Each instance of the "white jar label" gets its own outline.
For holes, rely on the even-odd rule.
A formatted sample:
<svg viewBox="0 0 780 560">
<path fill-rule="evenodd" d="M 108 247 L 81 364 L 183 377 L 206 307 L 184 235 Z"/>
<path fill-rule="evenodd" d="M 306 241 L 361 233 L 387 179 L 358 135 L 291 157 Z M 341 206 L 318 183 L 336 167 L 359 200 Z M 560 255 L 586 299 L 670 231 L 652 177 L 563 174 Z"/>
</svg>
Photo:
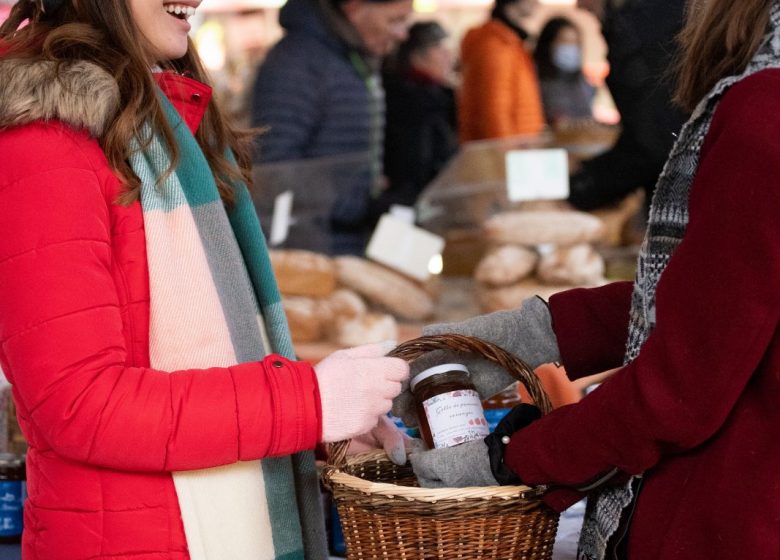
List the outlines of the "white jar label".
<svg viewBox="0 0 780 560">
<path fill-rule="evenodd" d="M 474 390 L 458 390 L 441 394 L 424 401 L 423 405 L 430 429 L 435 449 L 446 448 L 478 439 L 482 439 L 489 435 L 489 427 L 485 418 L 479 394 Z"/>
</svg>

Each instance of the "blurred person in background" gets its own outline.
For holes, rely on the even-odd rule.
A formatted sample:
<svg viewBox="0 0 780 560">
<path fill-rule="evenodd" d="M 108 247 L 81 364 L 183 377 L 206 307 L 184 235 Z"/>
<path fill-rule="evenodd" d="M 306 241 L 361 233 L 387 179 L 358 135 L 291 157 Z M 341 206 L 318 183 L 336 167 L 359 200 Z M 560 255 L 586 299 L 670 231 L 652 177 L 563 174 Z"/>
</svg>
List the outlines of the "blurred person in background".
<svg viewBox="0 0 780 560">
<path fill-rule="evenodd" d="M 214 98 L 202 65 L 187 33 L 201 0 L 174 4 L 161 0 L 18 0 L 0 31 L 0 268 L 0 365 L 11 383 L 19 424 L 29 445 L 22 556 L 27 560 L 260 560 L 327 560 L 324 522 L 313 449 L 318 441 L 336 441 L 368 432 L 379 423 L 378 439 L 400 442 L 392 453 L 405 459 L 402 440 L 382 421 L 409 370 L 404 361 L 382 357 L 387 349 L 378 344 L 333 353 L 315 366 L 296 359 L 273 270 L 247 186 L 250 180 L 249 136 L 233 127 Z"/>
<path fill-rule="evenodd" d="M 546 120 L 551 125 L 562 121 L 592 118 L 592 103 L 595 92 L 594 87 L 587 82 L 582 72 L 583 53 L 581 32 L 569 19 L 557 17 L 548 21 L 544 26 L 538 38 L 534 53 L 534 57 L 540 82 L 543 105 Z"/>
<path fill-rule="evenodd" d="M 607 380 L 577 404 L 561 407 L 543 417 L 528 404 L 517 406 L 487 439 L 410 455 L 421 486 L 459 486 L 509 484 L 545 485 L 544 502 L 561 512 L 587 494 L 589 500 L 576 558 L 583 560 L 713 560 L 774 559 L 780 555 L 780 444 L 780 293 L 776 287 L 780 281 L 780 111 L 780 0 L 691 0 L 686 26 L 682 34 L 675 100 L 693 114 L 682 128 L 657 184 L 635 282 L 616 282 L 599 288 L 567 290 L 550 297 L 549 305 L 537 297 L 525 300 L 520 308 L 474 318 L 458 324 L 425 327 L 424 334 L 456 333 L 481 337 L 505 348 L 531 365 L 561 360 L 569 375 L 581 376 L 618 367 Z M 481 395 L 486 396 L 515 380 L 499 368 L 465 362 Z M 394 402 L 394 412 L 410 426 L 414 411 L 408 391 Z"/>
<path fill-rule="evenodd" d="M 671 102 L 675 85 L 669 71 L 677 52 L 675 40 L 683 25 L 685 0 L 579 0 L 579 7 L 590 11 L 602 22 L 602 32 L 607 44 L 610 69 L 606 82 L 621 117 L 622 130 L 616 145 L 604 154 L 585 162 L 573 173 L 570 183 L 571 191 L 569 201 L 578 208 L 588 210 L 613 205 L 629 194 L 639 189 L 645 189 L 648 207 L 656 183 L 675 137 L 685 119 L 685 113 Z"/>
<path fill-rule="evenodd" d="M 258 140 L 255 155 L 256 163 L 304 160 L 365 153 L 367 160 L 365 174 L 355 184 L 343 184 L 332 209 L 327 209 L 335 239 L 333 252 L 362 253 L 367 236 L 367 222 L 370 197 L 381 189 L 383 180 L 382 159 L 384 136 L 385 104 L 380 72 L 381 60 L 406 38 L 412 9 L 412 0 L 290 0 L 280 11 L 279 21 L 287 34 L 272 49 L 259 69 L 253 89 L 251 126 L 266 129 Z"/>
<path fill-rule="evenodd" d="M 461 44 L 462 83 L 458 103 L 459 138 L 462 142 L 540 133 L 545 125 L 538 80 L 533 59 L 526 46 L 528 34 L 522 27 L 523 21 L 538 7 L 538 0 L 496 0 L 489 22 L 468 31 Z"/>
<path fill-rule="evenodd" d="M 387 61 L 384 77 L 387 104 L 384 160 L 388 186 L 373 202 L 374 220 L 394 204 L 413 206 L 422 190 L 438 173 L 457 150 L 456 107 L 453 88 L 454 56 L 447 42 L 448 34 L 437 21 L 417 22 L 410 28 L 408 38 L 400 45 L 397 53 Z"/>
</svg>

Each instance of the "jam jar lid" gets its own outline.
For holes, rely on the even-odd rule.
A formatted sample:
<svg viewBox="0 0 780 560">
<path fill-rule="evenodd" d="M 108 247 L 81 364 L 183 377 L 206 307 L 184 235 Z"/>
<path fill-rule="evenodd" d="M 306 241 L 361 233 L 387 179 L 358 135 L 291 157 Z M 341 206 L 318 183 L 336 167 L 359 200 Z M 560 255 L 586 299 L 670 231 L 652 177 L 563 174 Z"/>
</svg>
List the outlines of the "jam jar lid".
<svg viewBox="0 0 780 560">
<path fill-rule="evenodd" d="M 445 373 L 456 371 L 466 373 L 464 374 L 469 375 L 469 370 L 464 364 L 450 363 L 448 364 L 442 364 L 426 369 L 414 376 L 410 383 L 411 389 L 413 391 L 418 383 L 435 375 Z"/>
</svg>

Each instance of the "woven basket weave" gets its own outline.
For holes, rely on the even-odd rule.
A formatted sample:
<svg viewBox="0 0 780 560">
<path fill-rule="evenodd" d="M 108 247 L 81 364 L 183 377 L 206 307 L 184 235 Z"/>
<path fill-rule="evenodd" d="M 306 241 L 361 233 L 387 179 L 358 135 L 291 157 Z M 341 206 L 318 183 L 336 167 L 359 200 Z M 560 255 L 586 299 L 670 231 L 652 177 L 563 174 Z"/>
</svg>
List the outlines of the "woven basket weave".
<svg viewBox="0 0 780 560">
<path fill-rule="evenodd" d="M 539 490 L 523 486 L 506 486 L 442 489 L 420 489 L 410 466 L 396 466 L 381 450 L 346 458 L 349 440 L 331 445 L 329 463 L 323 471 L 324 483 L 331 489 L 340 517 L 349 560 L 368 559 L 439 560 L 462 559 L 508 559 L 547 560 L 551 559 L 559 515 L 542 503 Z M 399 346 L 390 355 L 411 361 L 428 352 L 442 349 L 474 354 L 500 365 L 525 386 L 537 406 L 546 414 L 552 407 L 538 379 L 526 364 L 497 346 L 475 338 L 458 335 L 441 335 L 415 339 Z"/>
</svg>

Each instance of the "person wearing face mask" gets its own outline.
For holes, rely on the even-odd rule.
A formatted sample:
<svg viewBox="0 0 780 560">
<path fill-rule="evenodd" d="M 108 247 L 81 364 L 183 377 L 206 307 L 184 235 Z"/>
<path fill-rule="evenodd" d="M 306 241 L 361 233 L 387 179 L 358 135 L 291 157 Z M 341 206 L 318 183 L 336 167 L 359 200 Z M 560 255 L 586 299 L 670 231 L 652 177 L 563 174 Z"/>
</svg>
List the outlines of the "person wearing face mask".
<svg viewBox="0 0 780 560">
<path fill-rule="evenodd" d="M 354 177 L 333 178 L 340 190 L 332 208 L 322 210 L 331 224 L 324 233 L 332 237 L 331 246 L 323 248 L 330 253 L 362 253 L 367 236 L 366 221 L 370 197 L 380 192 L 384 184 L 382 164 L 382 148 L 384 137 L 385 105 L 380 73 L 381 60 L 406 38 L 413 0 L 291 0 L 280 10 L 279 21 L 287 34 L 273 47 L 259 69 L 253 89 L 251 124 L 266 131 L 258 137 L 254 161 L 262 163 L 308 160 L 313 161 L 346 155 L 365 154 L 368 163 L 365 170 Z"/>
<path fill-rule="evenodd" d="M 225 120 L 187 33 L 201 0 L 18 0 L 0 30 L 0 218 L 5 229 L 0 244 L 0 366 L 11 383 L 20 427 L 29 443 L 22 555 L 27 560 L 327 560 L 318 478 L 312 450 L 317 442 L 342 440 L 373 431 L 397 460 L 404 460 L 403 440 L 383 419 L 409 370 L 403 361 L 384 357 L 386 347 L 375 345 L 336 352 L 315 366 L 296 360 L 273 271 L 247 186 L 250 182 L 248 137 Z"/>
<path fill-rule="evenodd" d="M 537 8 L 538 0 L 496 0 L 489 22 L 468 31 L 462 42 L 461 51 L 462 82 L 458 102 L 458 115 L 459 137 L 462 142 L 540 133 L 545 126 L 538 80 L 532 57 L 526 48 L 527 32 L 522 28 L 523 21 Z"/>
<path fill-rule="evenodd" d="M 387 103 L 387 124 L 385 134 L 385 170 L 389 183 L 388 187 L 376 200 L 373 206 L 375 220 L 393 204 L 413 206 L 422 190 L 441 170 L 457 150 L 456 106 L 453 88 L 454 56 L 447 42 L 448 34 L 437 21 L 416 22 L 410 29 L 408 38 L 400 45 L 397 53 L 387 61 L 383 76 Z"/>
<path fill-rule="evenodd" d="M 569 19 L 558 17 L 547 22 L 540 33 L 534 52 L 534 57 L 540 82 L 543 105 L 547 122 L 551 124 L 567 120 L 592 118 L 592 105 L 595 89 L 586 81 L 582 72 L 582 44 L 580 31 Z"/>
</svg>

